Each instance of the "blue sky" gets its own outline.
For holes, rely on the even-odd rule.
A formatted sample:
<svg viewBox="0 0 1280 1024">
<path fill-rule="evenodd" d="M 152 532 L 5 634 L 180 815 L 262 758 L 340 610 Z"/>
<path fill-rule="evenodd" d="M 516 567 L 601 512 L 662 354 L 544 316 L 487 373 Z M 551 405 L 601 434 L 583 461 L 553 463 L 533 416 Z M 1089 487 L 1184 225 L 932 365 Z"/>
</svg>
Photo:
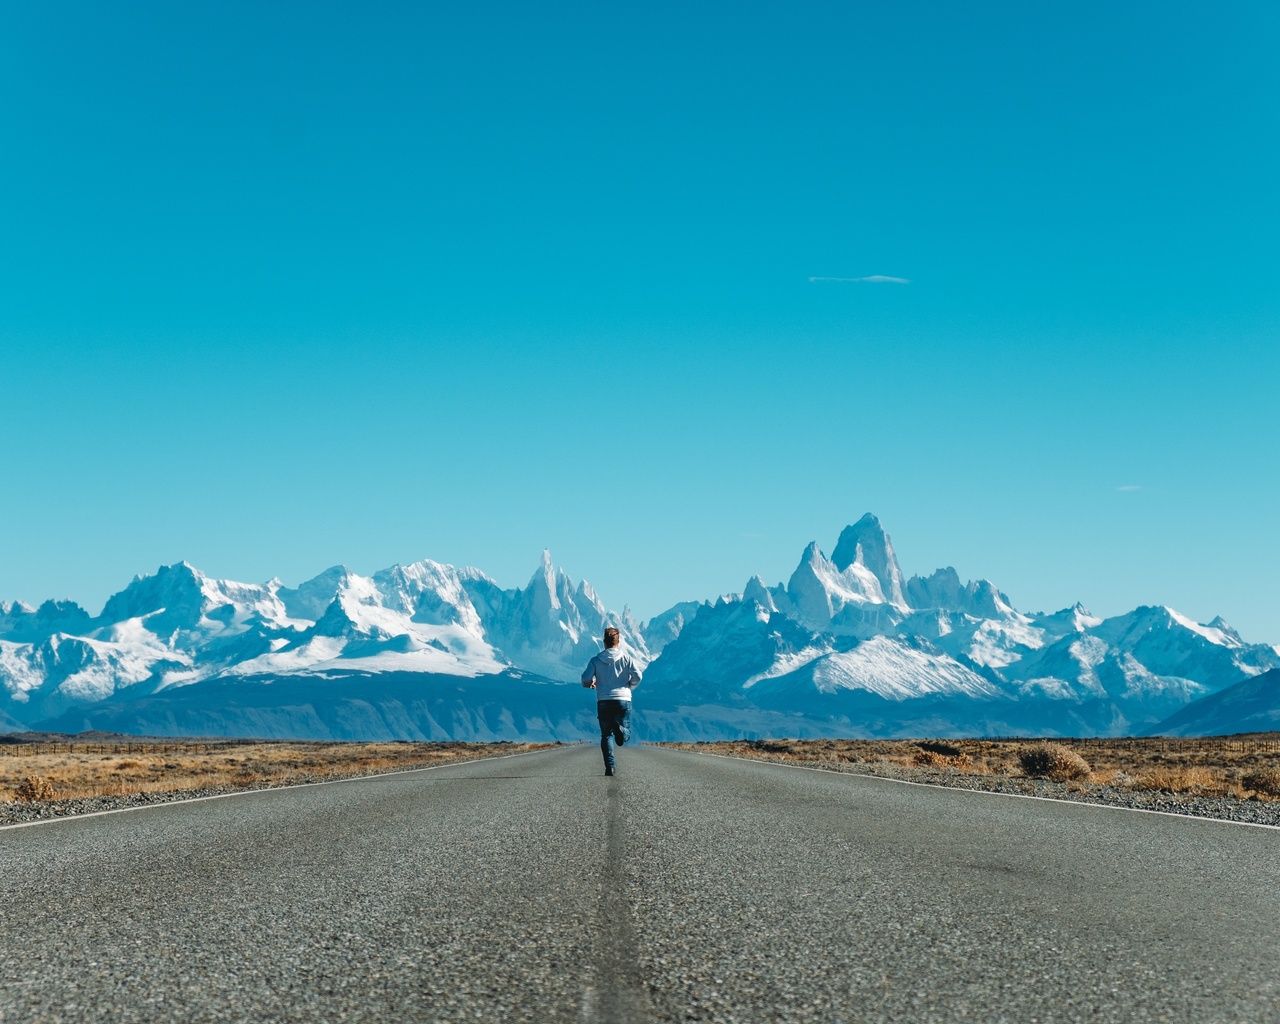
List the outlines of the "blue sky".
<svg viewBox="0 0 1280 1024">
<path fill-rule="evenodd" d="M 787 578 L 811 538 L 829 553 L 842 526 L 873 510 L 890 530 L 907 573 L 945 566 L 992 579 L 1024 610 L 1082 602 L 1102 615 L 1162 602 L 1203 620 L 1221 613 L 1250 639 L 1280 642 L 1280 287 L 1280 7 L 1270 3 L 689 5 L 111 4 L 51 3 L 0 8 L 0 412 L 7 445 L 0 519 L 0 598 L 74 597 L 94 610 L 135 574 L 184 558 L 216 576 L 295 583 L 341 561 L 362 573 L 423 557 L 482 567 L 506 586 L 525 583 L 545 545 L 570 573 L 646 618 L 674 602 Z"/>
</svg>

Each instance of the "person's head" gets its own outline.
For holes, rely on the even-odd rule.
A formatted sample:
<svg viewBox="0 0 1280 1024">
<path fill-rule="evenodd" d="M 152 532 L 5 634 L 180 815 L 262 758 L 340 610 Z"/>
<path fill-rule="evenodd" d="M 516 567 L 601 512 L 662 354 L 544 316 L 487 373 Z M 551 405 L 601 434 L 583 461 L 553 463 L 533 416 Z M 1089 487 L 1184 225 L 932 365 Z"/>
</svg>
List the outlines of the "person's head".
<svg viewBox="0 0 1280 1024">
<path fill-rule="evenodd" d="M 620 641 L 620 635 L 619 630 L 615 627 L 610 626 L 604 630 L 604 644 L 606 648 L 612 648 L 617 647 Z"/>
</svg>

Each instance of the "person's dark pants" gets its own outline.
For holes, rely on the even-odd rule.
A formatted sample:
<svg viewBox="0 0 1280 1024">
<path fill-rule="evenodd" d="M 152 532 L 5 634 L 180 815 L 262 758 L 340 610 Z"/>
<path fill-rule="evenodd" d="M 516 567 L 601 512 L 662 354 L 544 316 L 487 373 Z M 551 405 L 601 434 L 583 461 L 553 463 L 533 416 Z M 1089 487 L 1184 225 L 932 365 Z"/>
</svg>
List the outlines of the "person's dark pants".
<svg viewBox="0 0 1280 1024">
<path fill-rule="evenodd" d="M 601 747 L 606 768 L 611 771 L 615 769 L 614 744 L 623 745 L 630 739 L 631 721 L 631 702 L 614 699 L 597 701 L 597 711 L 601 734 Z"/>
</svg>

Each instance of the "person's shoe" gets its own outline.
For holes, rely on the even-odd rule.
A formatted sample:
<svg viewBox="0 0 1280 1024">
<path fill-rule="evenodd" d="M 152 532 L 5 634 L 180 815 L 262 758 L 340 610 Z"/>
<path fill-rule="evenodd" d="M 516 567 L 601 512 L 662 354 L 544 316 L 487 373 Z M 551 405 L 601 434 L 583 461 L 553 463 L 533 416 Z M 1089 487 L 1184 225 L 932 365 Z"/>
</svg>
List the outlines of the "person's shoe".
<svg viewBox="0 0 1280 1024">
<path fill-rule="evenodd" d="M 616 769 L 614 768 L 606 767 L 605 772 L 605 776 L 607 777 L 616 776 Z"/>
</svg>

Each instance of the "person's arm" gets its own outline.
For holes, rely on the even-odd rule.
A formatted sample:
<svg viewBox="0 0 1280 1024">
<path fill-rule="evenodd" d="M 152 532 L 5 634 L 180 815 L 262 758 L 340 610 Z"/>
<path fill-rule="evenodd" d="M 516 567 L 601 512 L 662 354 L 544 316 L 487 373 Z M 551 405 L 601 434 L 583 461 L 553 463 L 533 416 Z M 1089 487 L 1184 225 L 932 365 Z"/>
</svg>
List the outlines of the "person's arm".
<svg viewBox="0 0 1280 1024">
<path fill-rule="evenodd" d="M 633 661 L 630 661 L 630 671 L 629 680 L 627 684 L 629 688 L 634 689 L 642 680 L 642 674 Z"/>
<path fill-rule="evenodd" d="M 581 680 L 583 688 L 596 688 L 595 671 L 595 661 L 594 657 L 582 675 Z"/>
</svg>

